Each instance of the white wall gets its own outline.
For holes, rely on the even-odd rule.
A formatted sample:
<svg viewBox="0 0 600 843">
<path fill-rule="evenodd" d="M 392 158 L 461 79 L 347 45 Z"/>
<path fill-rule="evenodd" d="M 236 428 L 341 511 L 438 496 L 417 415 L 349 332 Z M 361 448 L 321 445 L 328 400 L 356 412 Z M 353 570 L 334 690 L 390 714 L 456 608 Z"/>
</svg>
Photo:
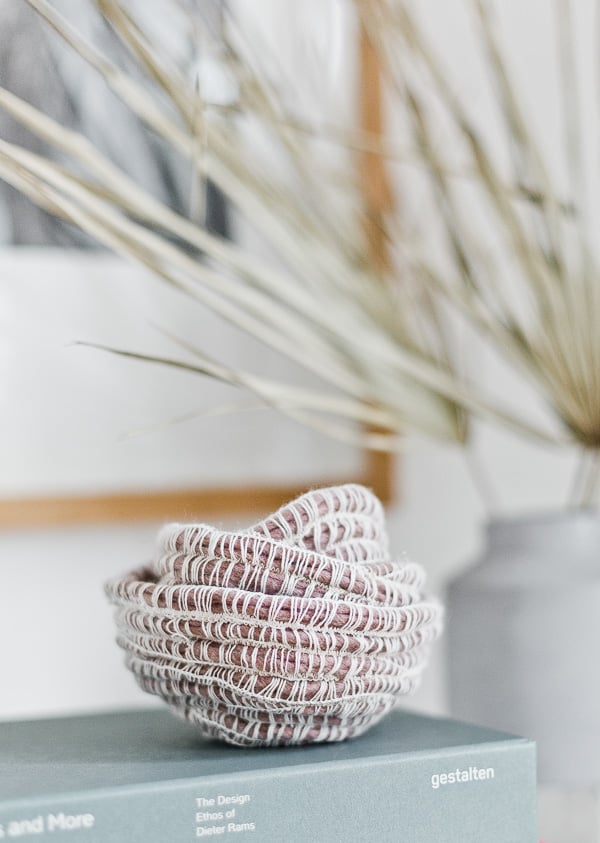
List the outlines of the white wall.
<svg viewBox="0 0 600 843">
<path fill-rule="evenodd" d="M 294 477 L 307 481 L 354 470 L 361 456 L 354 448 L 330 443 L 325 452 L 314 451 L 320 436 L 268 409 L 238 409 L 256 401 L 252 395 L 198 375 L 120 357 L 73 343 L 80 341 L 194 362 L 195 357 L 161 334 L 161 328 L 193 344 L 212 358 L 275 379 L 315 384 L 295 366 L 208 313 L 202 306 L 170 288 L 144 271 L 108 254 L 20 248 L 0 250 L 0 371 L 2 375 L 2 435 L 0 439 L 0 499 L 24 495 L 62 494 L 232 484 L 261 479 L 276 482 Z M 189 417 L 188 421 L 173 425 L 173 420 Z"/>
<path fill-rule="evenodd" d="M 174 374 L 64 343 L 78 338 L 155 350 L 158 338 L 148 322 L 178 319 L 183 331 L 197 332 L 210 348 L 220 331 L 202 311 L 192 312 L 155 287 L 145 296 L 148 279 L 108 256 L 68 258 L 39 251 L 0 255 L 2 315 L 2 359 L 4 387 L 0 487 L 1 496 L 156 487 L 259 478 L 307 477 L 309 483 L 326 474 L 352 474 L 357 469 L 357 453 L 268 415 L 251 428 L 236 415 L 225 430 L 222 418 L 211 428 L 209 419 L 153 431 L 136 439 L 122 438 L 129 430 L 185 412 L 209 400 L 213 387 L 203 379 Z M 111 613 L 102 591 L 103 581 L 151 558 L 157 523 L 0 532 L 0 664 L 1 670 L 0 719 L 150 703 L 138 690 L 124 668 L 115 642 Z M 474 485 L 463 452 L 411 438 L 397 472 L 398 502 L 388 514 L 394 552 L 405 551 L 426 566 L 434 590 L 441 591 L 446 576 L 473 556 L 486 511 Z M 499 503 L 494 514 L 534 507 L 554 507 L 562 501 L 570 467 L 569 455 L 551 454 L 496 431 L 484 428 L 477 433 L 476 445 Z M 444 706 L 441 647 L 419 695 L 411 704 L 439 712 Z M 490 357 L 482 373 L 495 381 L 499 392 L 510 392 L 523 407 L 536 410 L 531 393 Z M 252 364 L 274 366 L 270 357 L 252 348 Z M 232 338 L 247 355 L 249 347 Z"/>
<path fill-rule="evenodd" d="M 230 398 L 209 398 L 208 386 L 171 372 L 166 376 L 134 362 L 110 361 L 98 352 L 63 347 L 66 337 L 157 349 L 157 336 L 149 322 L 166 323 L 178 306 L 155 289 L 149 298 L 139 292 L 146 279 L 132 280 L 106 257 L 102 263 L 81 268 L 82 280 L 55 277 L 58 270 L 32 254 L 28 270 L 17 271 L 0 255 L 0 367 L 3 378 L 0 495 L 197 484 L 216 479 L 248 479 L 265 473 L 272 478 L 321 467 L 328 473 L 353 464 L 356 454 L 278 421 L 270 423 L 264 436 L 262 419 L 244 421 L 233 437 L 219 422 L 212 428 L 203 420 L 130 440 L 121 438 L 131 430 Z M 148 703 L 125 672 L 113 636 L 110 612 L 101 590 L 104 580 L 150 557 L 157 524 L 0 532 L 0 718 Z M 455 450 L 410 439 L 398 478 L 399 502 L 389 514 L 394 550 L 404 550 L 427 567 L 435 590 L 475 552 L 487 511 L 476 491 L 462 455 Z M 573 455 L 552 453 L 488 428 L 477 430 L 476 452 L 484 461 L 495 501 L 494 514 L 557 506 L 564 501 L 573 467 Z M 556 90 L 545 74 L 552 32 L 548 20 L 550 4 L 537 0 L 502 0 L 502 19 L 530 104 L 540 121 L 555 120 Z M 443 49 L 455 38 L 467 38 L 459 1 L 421 0 L 425 20 Z M 541 409 L 526 387 L 490 357 L 484 361 L 483 374 L 499 392 L 536 415 Z M 182 328 L 202 337 L 208 348 L 222 348 L 221 335 L 185 306 L 176 313 Z M 451 67 L 473 105 L 480 103 L 480 86 L 465 49 Z M 444 708 L 439 655 L 416 704 L 434 711 Z M 590 44 L 586 26 L 580 28 L 582 46 Z M 591 6 L 586 0 L 576 5 L 581 17 Z M 253 362 L 270 366 L 256 349 Z"/>
</svg>

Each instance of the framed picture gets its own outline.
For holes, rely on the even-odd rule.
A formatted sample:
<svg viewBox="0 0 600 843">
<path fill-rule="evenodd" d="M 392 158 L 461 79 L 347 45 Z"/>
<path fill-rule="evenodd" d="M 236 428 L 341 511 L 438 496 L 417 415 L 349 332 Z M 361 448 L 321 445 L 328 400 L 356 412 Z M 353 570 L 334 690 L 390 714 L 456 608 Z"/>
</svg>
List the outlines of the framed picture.
<svg viewBox="0 0 600 843">
<path fill-rule="evenodd" d="M 78 343 L 86 343 L 176 357 L 181 354 L 164 333 L 174 333 L 208 353 L 287 382 L 305 383 L 306 373 L 200 308 L 191 307 L 144 270 L 96 248 L 86 236 L 30 203 L 13 189 L 0 183 L 0 301 L 3 325 L 2 361 L 5 382 L 2 438 L 0 442 L 0 526 L 145 518 L 160 518 L 271 509 L 310 486 L 351 481 L 366 483 L 385 501 L 390 501 L 394 487 L 392 458 L 341 444 L 305 427 L 208 378 L 116 356 Z M 62 123 L 89 136 L 100 150 L 182 215 L 190 211 L 189 173 L 119 102 L 96 73 L 88 72 L 21 0 L 7 0 L 0 11 L 0 74 L 6 87 Z M 370 132 L 381 130 L 377 71 L 361 45 L 362 122 Z M 119 56 L 123 49 L 108 26 L 98 28 L 92 4 L 82 4 L 69 12 L 84 33 L 94 27 L 94 38 L 106 54 Z M 208 182 L 205 199 L 206 227 L 223 236 L 231 236 L 231 223 L 224 198 Z M 0 135 L 9 141 L 52 156 L 48 148 L 0 111 Z M 368 155 L 359 165 L 366 186 L 381 163 Z M 373 260 L 381 260 L 384 244 L 378 242 L 375 219 L 370 238 Z M 36 64 L 24 69 L 22 55 L 36 53 Z"/>
</svg>

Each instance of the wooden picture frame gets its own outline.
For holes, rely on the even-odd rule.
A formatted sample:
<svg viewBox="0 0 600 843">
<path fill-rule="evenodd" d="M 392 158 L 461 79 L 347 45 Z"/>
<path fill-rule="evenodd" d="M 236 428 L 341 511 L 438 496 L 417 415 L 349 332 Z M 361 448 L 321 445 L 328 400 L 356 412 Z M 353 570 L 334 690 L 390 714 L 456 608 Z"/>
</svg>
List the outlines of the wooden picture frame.
<svg viewBox="0 0 600 843">
<path fill-rule="evenodd" d="M 307 485 L 291 482 L 287 484 L 258 484 L 234 486 L 98 494 L 26 496 L 0 500 L 0 527 L 7 528 L 143 520 L 202 517 L 250 512 L 269 512 L 306 490 Z M 366 153 L 359 157 L 358 166 L 365 199 L 367 240 L 371 259 L 379 269 L 388 263 L 381 216 L 392 210 L 392 195 L 381 155 Z M 381 72 L 376 55 L 365 31 L 361 28 L 358 43 L 359 77 L 358 103 L 361 126 L 370 133 L 381 134 L 383 130 Z M 319 481 L 319 485 L 334 485 L 344 482 L 357 482 L 370 487 L 385 505 L 394 501 L 395 483 L 395 457 L 386 453 L 365 451 L 362 457 L 363 466 L 358 476 L 337 477 Z"/>
<path fill-rule="evenodd" d="M 171 490 L 167 491 L 121 493 L 98 495 L 27 497 L 0 501 L 0 527 L 6 528 L 146 520 L 188 519 L 240 514 L 247 512 L 265 513 L 273 510 L 305 491 L 307 486 L 292 483 L 280 485 L 258 485 Z M 357 477 L 341 477 L 319 482 L 320 485 L 336 485 L 343 482 L 359 482 L 371 488 L 386 505 L 393 500 L 393 459 L 387 454 L 365 454 L 365 472 Z"/>
</svg>

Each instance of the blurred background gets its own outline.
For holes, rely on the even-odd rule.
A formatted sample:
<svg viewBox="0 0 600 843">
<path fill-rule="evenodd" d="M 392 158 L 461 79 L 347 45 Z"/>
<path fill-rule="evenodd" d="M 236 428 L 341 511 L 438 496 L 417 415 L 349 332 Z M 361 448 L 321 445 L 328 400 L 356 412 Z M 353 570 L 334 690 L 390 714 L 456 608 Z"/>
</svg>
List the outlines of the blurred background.
<svg viewBox="0 0 600 843">
<path fill-rule="evenodd" d="M 298 379 L 294 367 L 198 306 L 192 307 L 141 269 L 100 249 L 74 228 L 42 212 L 12 188 L 1 189 L 1 296 L 3 395 L 0 491 L 6 514 L 0 541 L 12 588 L 3 590 L 5 641 L 15 631 L 26 650 L 26 635 L 38 636 L 37 626 L 23 625 L 13 595 L 26 589 L 42 625 L 50 657 L 33 670 L 22 661 L 22 647 L 4 653 L 11 678 L 0 700 L 1 714 L 10 717 L 144 699 L 122 674 L 101 589 L 104 578 L 150 556 L 156 523 L 44 527 L 27 521 L 52 518 L 30 504 L 54 498 L 264 484 L 306 485 L 360 476 L 365 454 L 295 423 L 268 409 L 229 411 L 240 399 L 232 390 L 211 380 L 123 359 L 75 343 L 81 342 L 136 349 L 173 350 L 159 329 L 200 337 L 204 348 L 238 359 L 252 358 L 252 367 Z M 81 128 L 159 195 L 181 208 L 189 201 L 189 183 L 181 166 L 133 119 L 96 74 L 73 55 L 25 3 L 2 0 L 2 83 L 57 118 Z M 426 566 L 436 590 L 475 553 L 487 509 L 470 477 L 461 451 L 410 435 L 394 464 L 395 489 L 388 517 L 394 548 L 406 551 Z M 357 32 L 340 2 L 325 13 L 309 2 L 290 16 L 276 3 L 262 2 L 252 13 L 237 10 L 242 26 L 257 28 L 294 72 L 303 74 L 304 97 L 310 105 L 315 85 L 306 68 L 313 49 L 315 18 L 319 19 L 320 60 L 325 59 L 340 121 L 357 111 Z M 524 443 L 508 433 L 482 428 L 473 447 L 484 455 L 498 515 L 562 505 L 573 455 Z M 503 3 L 500 18 L 510 42 L 521 93 L 539 117 L 540 135 L 553 116 L 556 90 L 542 81 L 553 60 L 553 42 L 538 33 L 552 25 L 552 14 L 544 2 Z M 424 7 L 422 18 L 437 46 L 445 46 L 456 82 L 476 113 L 488 106 L 486 84 L 477 70 L 471 23 L 461 2 Z M 477 361 L 478 377 L 495 379 L 496 391 L 535 406 L 536 398 L 519 379 L 490 356 Z M 216 228 L 231 227 L 234 237 L 252 238 L 243 221 L 227 217 L 223 199 L 209 193 L 209 219 Z M 98 17 L 88 4 L 61 4 L 85 32 L 98 36 Z M 68 606 L 80 605 L 89 620 L 84 638 L 68 635 Z M 38 45 L 41 57 L 34 74 L 22 67 L 24 43 Z M 3 114 L 0 131 L 9 141 L 26 134 Z M 113 664 L 115 685 L 95 675 L 104 659 Z M 106 27 L 99 32 L 105 47 L 119 53 L 119 44 Z M 442 695 L 427 705 L 443 711 Z M 210 419 L 208 407 L 224 413 Z M 87 667 L 84 653 L 95 652 Z"/>
<path fill-rule="evenodd" d="M 3 382 L 0 448 L 0 629 L 2 673 L 0 719 L 11 719 L 157 704 L 138 690 L 123 667 L 102 585 L 107 579 L 151 558 L 157 529 L 167 518 L 204 520 L 243 525 L 302 488 L 345 480 L 365 481 L 385 498 L 393 552 L 405 552 L 426 567 L 432 592 L 443 596 L 449 581 L 470 565 L 482 547 L 482 532 L 489 519 L 558 510 L 567 503 L 578 456 L 573 443 L 557 448 L 475 419 L 467 457 L 458 443 L 442 443 L 411 428 L 392 457 L 371 456 L 360 443 L 339 442 L 212 378 L 115 355 L 94 345 L 175 359 L 180 351 L 172 336 L 198 343 L 209 357 L 291 384 L 312 387 L 316 378 L 155 277 L 147 268 L 111 253 L 73 225 L 47 214 L 11 186 L 0 185 L 0 364 Z M 160 201 L 277 266 L 279 258 L 253 225 L 210 180 L 196 185 L 188 165 L 138 119 L 23 0 L 0 0 L 0 84 L 67 127 L 83 132 L 106 155 Z M 357 126 L 365 119 L 364 98 L 376 77 L 385 118 L 369 130 L 403 138 L 402 115 L 386 108 L 387 87 L 364 63 L 360 28 L 350 4 L 335 0 L 298 3 L 257 0 L 251 4 L 229 3 L 228 12 L 247 41 L 267 45 L 271 65 L 287 75 L 301 114 L 315 127 Z M 558 93 L 556 8 L 543 0 L 504 0 L 492 5 L 503 45 L 508 46 L 513 85 L 550 168 L 561 180 L 564 112 Z M 498 120 L 473 21 L 472 4 L 459 0 L 419 0 L 418 19 L 484 140 L 493 151 L 501 147 Z M 168 38 L 166 48 L 212 102 L 226 108 L 232 101 L 230 82 L 219 70 L 224 6 L 218 3 L 195 4 L 203 35 L 192 44 L 184 30 L 155 28 L 165 0 L 127 4 L 154 38 Z M 470 332 L 459 328 L 453 338 L 471 379 L 488 387 L 531 420 L 553 429 L 547 402 L 531 384 Z M 570 19 L 581 83 L 579 113 L 585 115 L 584 155 L 597 175 L 596 20 L 593 0 L 577 0 Z M 429 198 L 405 163 L 391 161 L 384 173 L 405 232 L 417 227 L 425 249 L 444 267 Z M 137 75 L 126 50 L 91 3 L 57 0 L 53 5 L 113 60 Z M 421 690 L 406 705 L 433 714 L 450 713 L 443 645 L 438 646 Z M 46 155 L 61 166 L 65 157 L 1 111 L 0 139 Z M 251 126 L 239 129 L 253 154 L 284 180 L 294 180 L 268 138 Z M 579 791 L 577 812 L 597 810 L 597 797 Z M 570 843 L 596 840 L 590 822 Z M 343 153 L 327 144 L 316 152 L 326 161 Z M 453 134 L 445 141 L 442 121 L 437 137 L 452 157 Z M 474 209 L 474 229 L 482 224 Z"/>
</svg>

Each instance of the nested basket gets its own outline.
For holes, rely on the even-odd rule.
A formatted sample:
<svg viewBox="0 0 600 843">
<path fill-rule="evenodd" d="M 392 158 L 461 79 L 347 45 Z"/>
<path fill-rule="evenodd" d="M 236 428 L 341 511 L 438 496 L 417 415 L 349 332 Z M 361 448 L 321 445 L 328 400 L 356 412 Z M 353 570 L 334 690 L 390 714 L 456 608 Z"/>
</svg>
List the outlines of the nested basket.
<svg viewBox="0 0 600 843">
<path fill-rule="evenodd" d="M 348 485 L 309 492 L 243 532 L 226 532 L 207 525 L 167 525 L 160 534 L 156 561 L 106 585 L 108 596 L 115 606 L 119 645 L 126 651 L 126 663 L 143 689 L 161 697 L 175 712 L 198 726 L 203 734 L 241 745 L 279 745 L 341 740 L 361 734 L 394 707 L 398 697 L 415 689 L 425 666 L 431 642 L 440 634 L 442 607 L 423 593 L 424 578 L 422 568 L 407 560 L 390 561 L 382 508 L 377 498 L 362 486 Z"/>
</svg>

